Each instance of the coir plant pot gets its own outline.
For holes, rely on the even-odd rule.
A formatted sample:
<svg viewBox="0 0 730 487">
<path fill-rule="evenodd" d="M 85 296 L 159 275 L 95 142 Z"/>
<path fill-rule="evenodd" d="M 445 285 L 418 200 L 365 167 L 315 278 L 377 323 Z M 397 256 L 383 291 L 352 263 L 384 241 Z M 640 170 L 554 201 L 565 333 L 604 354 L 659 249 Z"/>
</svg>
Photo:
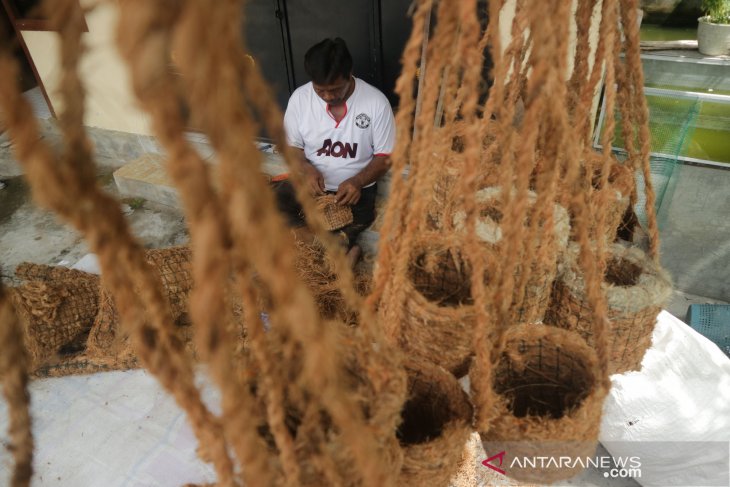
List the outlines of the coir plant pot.
<svg viewBox="0 0 730 487">
<path fill-rule="evenodd" d="M 671 293 L 672 287 L 668 275 L 639 248 L 613 244 L 608 251 L 607 266 L 602 285 L 608 307 L 609 328 L 608 333 L 609 373 L 621 373 L 631 370 L 638 370 L 645 352 L 651 344 L 651 339 L 657 316 L 663 305 Z M 577 244 L 572 244 L 565 256 L 556 284 L 551 305 L 546 318 L 547 323 L 579 333 L 589 345 L 594 346 L 594 327 L 593 318 L 586 296 L 584 279 L 577 263 L 579 249 Z"/>
<path fill-rule="evenodd" d="M 462 241 L 458 238 L 434 234 L 424 236 L 414 242 L 409 259 L 408 276 L 402 323 L 399 324 L 397 341 L 406 354 L 420 360 L 440 365 L 458 377 L 466 375 L 473 353 L 472 345 L 475 317 L 471 287 L 471 268 L 462 251 Z"/>
<path fill-rule="evenodd" d="M 397 434 L 403 453 L 403 466 L 396 485 L 430 487 L 442 487 L 447 485 L 459 468 L 464 447 L 471 433 L 473 409 L 468 397 L 455 377 L 440 367 L 426 362 L 411 362 L 406 365 L 408 376 L 408 390 L 406 402 L 401 412 L 402 421 L 398 429 Z"/>
<path fill-rule="evenodd" d="M 557 269 L 557 263 L 567 246 L 570 229 L 568 213 L 561 205 L 555 204 L 553 214 L 553 229 L 552 233 L 541 232 L 539 245 L 554 249 L 543 261 L 533 261 L 523 297 L 514 296 L 514 319 L 520 323 L 530 323 L 542 320 L 550 301 L 550 296 Z M 501 187 L 489 187 L 478 191 L 476 197 L 479 214 L 476 225 L 477 236 L 484 245 L 483 250 L 494 254 L 495 260 L 505 254 L 502 225 L 504 217 L 501 199 Z M 464 212 L 456 212 L 453 219 L 456 231 L 464 232 L 466 225 Z M 530 208 L 534 207 L 538 197 L 533 191 L 528 191 L 527 198 Z M 518 280 L 522 267 L 517 265 L 515 280 Z"/>
<path fill-rule="evenodd" d="M 488 457 L 504 451 L 503 469 L 507 475 L 517 480 L 545 484 L 573 477 L 583 468 L 577 461 L 535 462 L 536 457 L 553 458 L 569 457 L 573 459 L 592 456 L 596 449 L 603 400 L 606 393 L 595 352 L 576 333 L 541 324 L 526 324 L 508 327 L 504 334 L 500 359 L 492 374 L 490 391 L 493 419 L 488 430 L 479 434 Z"/>
</svg>

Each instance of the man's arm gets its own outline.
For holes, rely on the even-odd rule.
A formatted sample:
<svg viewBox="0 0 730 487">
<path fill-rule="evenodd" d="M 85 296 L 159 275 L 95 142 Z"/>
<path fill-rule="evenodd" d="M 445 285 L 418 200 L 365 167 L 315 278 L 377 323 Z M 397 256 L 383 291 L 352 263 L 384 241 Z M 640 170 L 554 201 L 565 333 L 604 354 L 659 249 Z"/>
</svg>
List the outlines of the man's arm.
<svg viewBox="0 0 730 487">
<path fill-rule="evenodd" d="M 356 175 L 344 181 L 339 185 L 336 197 L 337 202 L 341 205 L 356 205 L 360 198 L 362 188 L 374 182 L 386 173 L 390 167 L 390 160 L 388 155 L 376 155 L 365 168 Z"/>
<path fill-rule="evenodd" d="M 296 150 L 297 157 L 291 170 L 297 172 L 303 176 L 311 192 L 315 195 L 324 194 L 324 178 L 319 172 L 306 158 L 303 150 L 305 143 L 303 136 L 300 130 L 301 120 L 300 111 L 300 90 L 296 90 L 289 101 L 284 116 L 284 126 L 288 145 Z"/>
<path fill-rule="evenodd" d="M 389 153 L 393 150 L 396 134 L 394 117 L 390 106 L 385 96 L 381 92 L 379 102 L 380 108 L 372 123 L 373 144 L 372 148 L 375 155 L 368 165 L 354 177 L 344 181 L 340 185 L 336 196 L 338 203 L 353 205 L 359 201 L 362 188 L 375 181 L 386 173 L 390 167 Z"/>
<path fill-rule="evenodd" d="M 323 176 L 306 158 L 303 150 L 296 147 L 291 147 L 296 150 L 297 156 L 295 166 L 293 169 L 299 172 L 304 178 L 308 187 L 314 195 L 323 195 L 325 189 Z"/>
</svg>

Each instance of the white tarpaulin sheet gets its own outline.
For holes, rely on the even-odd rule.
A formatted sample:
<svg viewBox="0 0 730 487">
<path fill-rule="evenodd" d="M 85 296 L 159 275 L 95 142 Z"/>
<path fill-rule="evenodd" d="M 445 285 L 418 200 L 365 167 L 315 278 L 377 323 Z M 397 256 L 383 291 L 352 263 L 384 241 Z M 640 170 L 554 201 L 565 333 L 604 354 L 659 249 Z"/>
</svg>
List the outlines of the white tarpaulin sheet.
<svg viewBox="0 0 730 487">
<path fill-rule="evenodd" d="M 33 381 L 30 387 L 35 448 L 33 486 L 115 486 L 122 487 L 145 486 L 180 486 L 189 482 L 211 482 L 216 479 L 212 465 L 203 463 L 196 455 L 197 442 L 184 413 L 148 372 L 141 370 L 133 371 L 100 373 L 87 376 L 74 376 Z M 3 447 L 0 451 L 0 485 L 8 485 L 13 466 L 11 454 Z M 0 402 L 0 437 L 6 443 L 8 422 L 6 404 Z M 209 399 L 216 395 L 214 391 L 206 390 L 205 395 Z"/>
<path fill-rule="evenodd" d="M 730 424 L 730 359 L 712 342 L 667 312 L 661 311 L 653 335 L 652 346 L 644 356 L 641 371 L 612 376 L 612 389 L 604 405 L 600 440 L 613 456 L 638 456 L 641 460 L 641 477 L 635 480 L 645 486 L 730 486 L 729 460 Z"/>
</svg>

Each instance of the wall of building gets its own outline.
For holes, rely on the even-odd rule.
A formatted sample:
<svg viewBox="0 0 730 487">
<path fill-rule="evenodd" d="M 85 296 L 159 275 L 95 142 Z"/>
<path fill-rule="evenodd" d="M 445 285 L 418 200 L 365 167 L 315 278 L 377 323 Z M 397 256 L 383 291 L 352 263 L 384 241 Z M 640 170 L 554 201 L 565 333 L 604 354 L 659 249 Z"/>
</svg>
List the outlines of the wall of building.
<svg viewBox="0 0 730 487">
<path fill-rule="evenodd" d="M 80 64 L 80 73 L 87 92 L 85 122 L 87 126 L 145 135 L 151 133 L 148 117 L 139 109 L 132 93 L 129 74 L 115 46 L 115 40 L 118 9 L 116 1 L 98 2 L 91 0 L 81 0 L 82 6 L 89 7 L 92 3 L 97 5 L 85 15 L 89 32 L 83 34 L 83 42 L 87 50 Z M 23 31 L 22 34 L 57 115 L 62 108 L 62 102 L 57 91 L 60 75 L 59 36 L 53 32 Z"/>
<path fill-rule="evenodd" d="M 81 4 L 87 7 L 94 3 L 98 5 L 85 15 L 89 31 L 82 36 L 87 50 L 81 63 L 80 72 L 87 91 L 85 122 L 87 126 L 135 134 L 150 135 L 151 131 L 148 117 L 140 110 L 132 93 L 128 71 L 116 49 L 115 40 L 118 11 L 117 1 L 99 2 L 92 0 L 81 0 Z M 22 34 L 57 114 L 62 108 L 62 102 L 57 92 L 60 73 L 59 38 L 57 34 L 52 32 L 23 31 Z M 500 18 L 500 28 L 503 49 L 508 45 L 516 0 L 508 0 Z M 599 11 L 598 7 L 591 29 L 591 45 L 594 50 L 597 42 Z M 575 45 L 575 26 L 571 25 L 571 45 Z M 569 63 L 569 70 L 572 70 L 572 59 Z M 408 29 L 411 25 L 404 25 L 403 29 Z"/>
<path fill-rule="evenodd" d="M 511 40 L 511 30 L 516 8 L 516 0 L 506 0 L 505 4 L 501 12 L 499 23 L 501 47 L 504 52 Z M 589 32 L 589 42 L 590 50 L 588 58 L 589 74 L 593 67 L 595 52 L 598 44 L 602 2 L 598 1 L 593 10 Z M 576 45 L 577 28 L 575 21 L 575 12 L 577 8 L 577 0 L 572 0 L 572 11 L 573 13 L 569 27 L 569 48 L 566 79 L 570 77 L 573 67 Z M 594 117 L 598 107 L 599 97 L 601 85 L 599 85 L 594 96 L 594 100 L 592 112 Z M 524 33 L 527 37 L 528 32 Z"/>
</svg>

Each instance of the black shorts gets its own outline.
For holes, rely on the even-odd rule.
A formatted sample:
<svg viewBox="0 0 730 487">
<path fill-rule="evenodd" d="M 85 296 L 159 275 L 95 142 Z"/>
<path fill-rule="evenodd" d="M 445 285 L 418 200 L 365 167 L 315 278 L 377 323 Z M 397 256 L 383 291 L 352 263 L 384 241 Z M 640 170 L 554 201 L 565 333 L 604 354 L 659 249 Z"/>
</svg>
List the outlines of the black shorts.
<svg viewBox="0 0 730 487">
<path fill-rule="evenodd" d="M 352 223 L 334 232 L 337 233 L 343 232 L 347 236 L 348 249 L 356 244 L 358 236 L 375 221 L 375 203 L 377 192 L 377 183 L 366 188 L 362 188 L 360 198 L 357 204 L 351 206 L 353 217 Z M 305 226 L 306 223 L 302 208 L 296 197 L 295 191 L 290 181 L 284 180 L 272 183 L 279 209 L 285 216 L 289 225 L 294 228 Z M 335 194 L 335 192 L 328 191 L 327 194 Z"/>
</svg>

